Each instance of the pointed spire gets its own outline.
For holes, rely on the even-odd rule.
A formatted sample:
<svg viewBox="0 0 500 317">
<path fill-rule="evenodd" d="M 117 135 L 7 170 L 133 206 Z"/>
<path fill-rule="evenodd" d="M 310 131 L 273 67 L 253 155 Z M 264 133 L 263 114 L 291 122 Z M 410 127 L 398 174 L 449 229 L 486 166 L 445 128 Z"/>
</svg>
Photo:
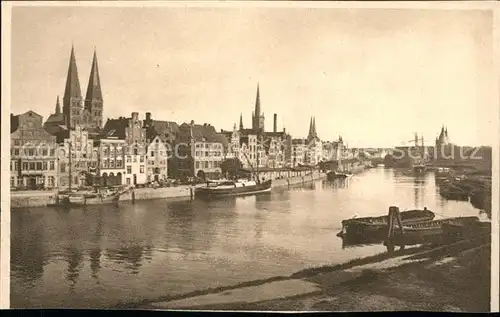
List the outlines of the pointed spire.
<svg viewBox="0 0 500 317">
<path fill-rule="evenodd" d="M 72 45 L 68 70 L 65 90 L 64 95 L 64 99 L 68 99 L 72 97 L 80 98 L 82 97 L 81 92 L 77 69 L 74 48 Z"/>
<path fill-rule="evenodd" d="M 260 95 L 259 82 L 257 85 L 256 101 L 255 106 L 255 112 L 256 124 L 258 125 L 259 120 L 260 116 L 261 107 L 260 102 Z"/>
<path fill-rule="evenodd" d="M 58 115 L 61 113 L 60 101 L 59 100 L 59 95 L 57 95 L 56 105 L 55 110 L 55 114 Z"/>
<path fill-rule="evenodd" d="M 314 138 L 315 137 L 317 136 L 315 122 L 315 117 L 313 117 L 312 130 Z"/>
<path fill-rule="evenodd" d="M 239 126 L 240 130 L 243 130 L 243 124 L 242 113 L 240 113 L 240 121 Z"/>
<path fill-rule="evenodd" d="M 310 123 L 308 135 L 310 137 L 312 134 L 312 116 L 310 119 Z"/>
<path fill-rule="evenodd" d="M 93 62 L 92 60 L 91 72 L 89 77 L 89 81 L 87 89 L 86 100 L 87 101 L 89 102 L 93 100 L 97 100 L 102 101 L 102 94 L 100 82 L 100 78 L 98 68 L 98 64 L 97 59 L 96 50 L 94 47 Z"/>
</svg>

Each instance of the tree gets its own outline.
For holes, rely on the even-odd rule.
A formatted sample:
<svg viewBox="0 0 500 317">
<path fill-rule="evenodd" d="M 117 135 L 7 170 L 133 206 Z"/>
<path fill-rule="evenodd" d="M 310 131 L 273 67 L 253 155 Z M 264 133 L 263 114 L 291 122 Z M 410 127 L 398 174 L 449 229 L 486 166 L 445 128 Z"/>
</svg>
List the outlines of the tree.
<svg viewBox="0 0 500 317">
<path fill-rule="evenodd" d="M 238 174 L 239 170 L 244 166 L 238 158 L 229 158 L 231 159 L 227 159 L 221 163 L 220 167 L 223 174 L 225 174 L 230 178 L 234 178 L 238 176 Z"/>
</svg>

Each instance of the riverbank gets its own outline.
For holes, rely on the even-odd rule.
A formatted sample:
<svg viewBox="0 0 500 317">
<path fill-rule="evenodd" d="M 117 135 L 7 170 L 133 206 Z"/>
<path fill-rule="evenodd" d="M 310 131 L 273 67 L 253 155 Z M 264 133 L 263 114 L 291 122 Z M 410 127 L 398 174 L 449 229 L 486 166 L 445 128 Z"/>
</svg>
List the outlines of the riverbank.
<svg viewBox="0 0 500 317">
<path fill-rule="evenodd" d="M 138 304 L 134 307 L 149 309 L 239 310 L 278 311 L 373 311 L 386 310 L 455 311 L 480 312 L 489 311 L 490 299 L 490 235 L 470 241 L 462 241 L 449 245 L 433 248 L 426 246 L 403 250 L 391 255 L 385 253 L 370 257 L 359 259 L 340 265 L 303 270 L 287 277 L 276 277 L 268 280 L 243 283 L 237 286 L 208 290 L 176 297 L 159 299 L 155 302 Z"/>
<path fill-rule="evenodd" d="M 119 201 L 122 202 L 137 200 L 164 199 L 193 199 L 195 194 L 195 186 L 176 186 L 174 187 L 150 188 L 138 188 L 120 195 Z M 13 191 L 11 194 L 11 209 L 31 207 L 41 207 L 56 203 L 57 191 Z M 306 184 L 310 182 L 325 178 L 327 174 L 316 171 L 308 175 L 279 179 L 273 180 L 272 188 L 282 188 L 294 185 Z"/>
</svg>

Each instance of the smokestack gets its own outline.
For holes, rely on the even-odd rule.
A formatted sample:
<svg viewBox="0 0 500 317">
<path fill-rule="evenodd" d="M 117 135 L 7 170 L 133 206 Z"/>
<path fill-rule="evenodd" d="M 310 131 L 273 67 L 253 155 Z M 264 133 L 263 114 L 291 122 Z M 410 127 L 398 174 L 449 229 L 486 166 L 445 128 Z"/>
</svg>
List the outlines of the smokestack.
<svg viewBox="0 0 500 317">
<path fill-rule="evenodd" d="M 273 132 L 277 132 L 277 115 L 275 112 L 274 117 L 274 119 Z"/>
</svg>

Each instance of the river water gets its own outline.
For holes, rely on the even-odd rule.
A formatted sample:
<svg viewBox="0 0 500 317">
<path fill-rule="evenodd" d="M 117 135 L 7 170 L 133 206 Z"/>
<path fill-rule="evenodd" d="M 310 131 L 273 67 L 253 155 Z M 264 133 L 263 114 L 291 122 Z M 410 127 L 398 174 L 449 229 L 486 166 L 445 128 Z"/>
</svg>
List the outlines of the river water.
<svg viewBox="0 0 500 317">
<path fill-rule="evenodd" d="M 406 176 L 392 169 L 374 168 L 344 181 L 329 182 L 320 180 L 305 186 L 274 191 L 268 194 L 213 201 L 173 201 L 159 200 L 141 201 L 113 206 L 95 206 L 67 211 L 49 208 L 31 208 L 27 210 L 15 210 L 11 217 L 11 308 L 39 307 L 104 308 L 124 303 L 155 299 L 162 296 L 180 294 L 206 288 L 235 284 L 246 281 L 290 274 L 305 268 L 345 262 L 355 258 L 383 252 L 385 248 L 381 244 L 343 249 L 341 239 L 336 236 L 342 220 L 346 218 L 386 214 L 390 205 L 398 205 L 401 210 L 427 207 L 441 217 L 474 215 L 482 216 L 469 202 L 446 201 L 438 195 L 433 173 L 421 178 Z"/>
</svg>

